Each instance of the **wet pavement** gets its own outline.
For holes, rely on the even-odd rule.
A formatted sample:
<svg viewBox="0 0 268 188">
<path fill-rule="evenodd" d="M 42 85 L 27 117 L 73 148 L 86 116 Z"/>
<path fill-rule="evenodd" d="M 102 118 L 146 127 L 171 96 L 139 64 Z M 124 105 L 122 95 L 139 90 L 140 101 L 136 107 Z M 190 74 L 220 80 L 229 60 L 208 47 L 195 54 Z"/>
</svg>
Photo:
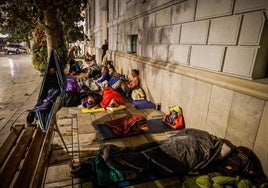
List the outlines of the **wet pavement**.
<svg viewBox="0 0 268 188">
<path fill-rule="evenodd" d="M 0 119 L 0 146 L 4 142 L 10 131 L 10 127 L 14 124 L 24 124 L 26 120 L 26 112 L 24 113 L 25 110 L 33 108 L 37 100 L 39 92 L 39 87 L 41 82 L 43 78 L 41 77 L 39 72 L 34 69 L 31 60 L 31 54 L 24 54 L 18 55 L 14 54 L 6 55 L 2 53 L 0 55 Z"/>
</svg>

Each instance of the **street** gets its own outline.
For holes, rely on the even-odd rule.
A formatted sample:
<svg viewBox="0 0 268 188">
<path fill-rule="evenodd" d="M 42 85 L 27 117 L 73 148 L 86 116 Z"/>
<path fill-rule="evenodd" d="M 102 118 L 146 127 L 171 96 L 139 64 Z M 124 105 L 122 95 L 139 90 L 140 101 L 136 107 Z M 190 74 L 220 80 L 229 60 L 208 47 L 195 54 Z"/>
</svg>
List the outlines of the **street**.
<svg viewBox="0 0 268 188">
<path fill-rule="evenodd" d="M 39 86 L 42 81 L 43 77 L 41 77 L 39 72 L 33 68 L 31 61 L 31 54 L 23 54 L 19 55 L 13 54 L 6 55 L 2 53 L 0 55 L 0 112 L 0 147 L 8 135 L 10 131 L 10 127 L 14 124 L 24 124 L 26 121 L 27 112 L 24 113 L 25 110 L 33 108 L 37 100 L 39 92 Z"/>
</svg>

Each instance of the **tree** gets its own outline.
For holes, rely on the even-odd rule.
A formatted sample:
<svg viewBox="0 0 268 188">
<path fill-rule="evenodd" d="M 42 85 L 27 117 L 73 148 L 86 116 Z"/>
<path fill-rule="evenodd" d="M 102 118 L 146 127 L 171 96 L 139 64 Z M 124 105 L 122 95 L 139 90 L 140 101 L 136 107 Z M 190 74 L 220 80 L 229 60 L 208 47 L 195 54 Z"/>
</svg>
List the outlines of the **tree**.
<svg viewBox="0 0 268 188">
<path fill-rule="evenodd" d="M 4 14 L 1 14 L 0 20 L 2 20 L 0 27 L 1 29 L 1 33 L 10 35 L 10 41 L 18 42 L 31 40 L 36 35 L 36 31 L 44 33 L 46 44 L 35 44 L 34 48 L 37 45 L 46 45 L 47 53 L 48 55 L 52 48 L 56 50 L 64 66 L 68 63 L 67 48 L 68 42 L 73 42 L 74 38 L 76 40 L 83 38 L 83 29 L 77 23 L 84 20 L 84 16 L 82 13 L 86 5 L 87 0 L 0 0 L 0 5 L 2 5 L 2 10 Z M 42 64 L 46 63 L 46 57 L 44 63 L 44 56 L 38 60 Z M 40 49 L 44 50 L 43 46 L 42 48 L 35 48 L 36 52 Z M 42 42 L 42 39 L 33 42 Z M 45 67 L 43 66 L 34 66 L 38 69 L 37 67 Z M 75 38 L 72 36 L 80 36 Z M 41 57 L 39 55 L 35 57 Z"/>
</svg>

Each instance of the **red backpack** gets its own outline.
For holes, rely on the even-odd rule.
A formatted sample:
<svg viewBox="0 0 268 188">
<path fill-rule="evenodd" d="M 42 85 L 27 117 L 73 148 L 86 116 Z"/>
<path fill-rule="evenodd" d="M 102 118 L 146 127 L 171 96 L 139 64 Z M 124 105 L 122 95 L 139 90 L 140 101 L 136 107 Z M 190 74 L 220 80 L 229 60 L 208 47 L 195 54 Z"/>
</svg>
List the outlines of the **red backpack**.
<svg viewBox="0 0 268 188">
<path fill-rule="evenodd" d="M 174 129 L 180 129 L 185 127 L 184 124 L 184 120 L 181 107 L 179 106 L 170 106 L 168 112 L 163 120 L 163 122 L 169 126 Z"/>
</svg>

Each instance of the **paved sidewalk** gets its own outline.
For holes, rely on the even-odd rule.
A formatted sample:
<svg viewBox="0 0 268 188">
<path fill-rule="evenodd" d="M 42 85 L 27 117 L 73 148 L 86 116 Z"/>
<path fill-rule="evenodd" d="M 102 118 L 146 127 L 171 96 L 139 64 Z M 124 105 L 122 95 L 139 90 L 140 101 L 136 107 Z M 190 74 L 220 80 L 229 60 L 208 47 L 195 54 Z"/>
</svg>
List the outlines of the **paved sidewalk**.
<svg viewBox="0 0 268 188">
<path fill-rule="evenodd" d="M 26 119 L 27 113 L 22 113 L 26 110 L 32 109 L 35 105 L 37 101 L 43 77 L 41 77 L 39 72 L 34 69 L 31 61 L 31 57 L 29 54 L 17 55 L 11 55 L 5 56 L 1 57 L 1 62 L 0 66 L 1 70 L 0 79 L 0 146 L 3 144 L 7 137 L 10 133 L 10 128 L 13 124 L 17 125 L 26 123 Z"/>
<path fill-rule="evenodd" d="M 90 180 L 84 181 L 79 179 L 71 178 L 69 175 L 69 167 L 68 165 L 70 160 L 74 160 L 78 162 L 84 161 L 89 158 L 95 156 L 98 149 L 105 144 L 114 144 L 118 146 L 135 146 L 155 140 L 161 140 L 166 138 L 172 134 L 172 132 L 153 134 L 148 134 L 130 137 L 126 138 L 103 141 L 99 137 L 97 124 L 102 123 L 108 120 L 114 119 L 125 116 L 127 114 L 138 114 L 147 117 L 147 119 L 151 119 L 164 117 L 164 113 L 153 109 L 138 110 L 130 103 L 126 101 L 126 109 L 110 113 L 106 112 L 90 113 L 82 113 L 78 107 L 65 107 L 60 110 L 57 115 L 57 123 L 61 133 L 68 148 L 69 152 L 68 154 L 57 132 L 54 132 L 52 150 L 52 152 L 49 163 L 49 167 L 46 174 L 44 185 L 45 188 L 60 187 L 93 187 L 93 186 Z M 179 180 L 176 178 L 168 178 L 140 184 L 130 187 L 172 187 L 176 188 L 180 187 Z"/>
</svg>

